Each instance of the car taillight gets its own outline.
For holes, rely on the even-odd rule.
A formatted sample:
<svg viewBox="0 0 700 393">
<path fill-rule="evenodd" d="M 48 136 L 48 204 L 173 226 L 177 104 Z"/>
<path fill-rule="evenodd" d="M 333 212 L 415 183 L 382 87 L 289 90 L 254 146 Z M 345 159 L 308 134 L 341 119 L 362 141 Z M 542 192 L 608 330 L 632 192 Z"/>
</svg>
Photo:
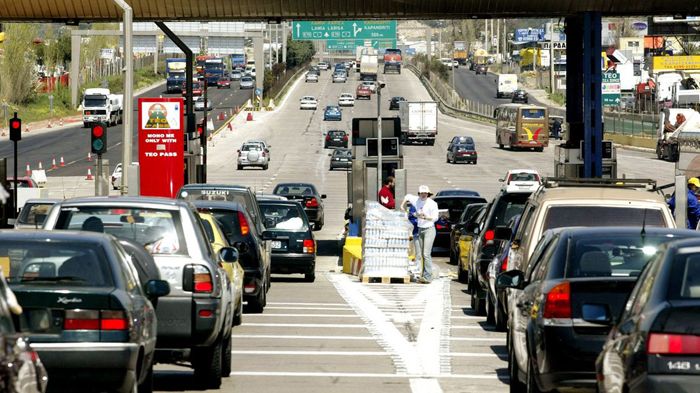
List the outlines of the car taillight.
<svg viewBox="0 0 700 393">
<path fill-rule="evenodd" d="M 543 318 L 547 319 L 554 318 L 571 318 L 572 313 L 571 306 L 570 282 L 565 281 L 552 288 L 547 295 L 543 314 Z"/>
<path fill-rule="evenodd" d="M 495 238 L 495 231 L 490 229 L 485 232 L 483 237 L 484 241 L 489 242 L 494 240 Z"/>
<path fill-rule="evenodd" d="M 213 290 L 213 284 L 211 275 L 209 271 L 206 267 L 195 265 L 192 271 L 193 277 L 193 293 L 211 293 Z"/>
<path fill-rule="evenodd" d="M 247 220 L 243 212 L 238 211 L 238 219 L 239 221 L 241 234 L 244 236 L 248 235 L 250 231 L 250 228 Z"/>
<path fill-rule="evenodd" d="M 505 272 L 507 270 L 508 262 L 508 256 L 506 255 L 503 260 L 501 264 L 500 269 L 501 272 Z"/>
<path fill-rule="evenodd" d="M 436 223 L 435 225 L 436 229 L 440 230 L 445 229 L 448 227 L 445 225 Z"/>
<path fill-rule="evenodd" d="M 326 141 L 330 141 L 331 139 L 330 135 L 327 135 L 326 137 Z"/>
<path fill-rule="evenodd" d="M 262 153 L 262 157 L 266 157 L 266 153 L 264 150 Z"/>
<path fill-rule="evenodd" d="M 129 320 L 126 316 L 125 312 L 120 310 L 104 310 L 100 311 L 96 310 L 87 310 L 78 309 L 74 310 L 66 310 L 63 326 L 64 330 L 129 330 Z"/>
<path fill-rule="evenodd" d="M 343 138 L 343 141 L 346 142 L 348 141 L 348 137 L 346 134 Z"/>
<path fill-rule="evenodd" d="M 101 310 L 100 329 L 103 330 L 127 330 L 129 326 L 129 321 L 126 317 L 124 311 Z"/>
<path fill-rule="evenodd" d="M 694 335 L 671 334 L 657 333 L 650 333 L 647 342 L 647 354 L 670 355 L 696 355 L 700 354 L 700 336 Z"/>
<path fill-rule="evenodd" d="M 305 239 L 303 242 L 303 253 L 307 253 L 311 254 L 315 253 L 315 243 L 313 239 Z"/>
<path fill-rule="evenodd" d="M 305 206 L 309 208 L 314 207 L 319 207 L 317 199 L 314 197 L 313 197 L 306 201 Z"/>
</svg>

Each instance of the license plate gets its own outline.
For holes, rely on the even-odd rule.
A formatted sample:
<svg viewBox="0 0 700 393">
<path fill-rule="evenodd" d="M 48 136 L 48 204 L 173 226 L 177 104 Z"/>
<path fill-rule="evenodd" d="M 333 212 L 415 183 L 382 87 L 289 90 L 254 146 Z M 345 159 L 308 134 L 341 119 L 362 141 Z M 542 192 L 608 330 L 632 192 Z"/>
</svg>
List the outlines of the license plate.
<svg viewBox="0 0 700 393">
<path fill-rule="evenodd" d="M 348 160 L 349 159 L 343 158 L 339 160 L 342 162 L 347 162 Z"/>
<path fill-rule="evenodd" d="M 282 244 L 281 241 L 271 241 L 271 247 L 274 249 L 280 249 L 282 248 Z"/>
</svg>

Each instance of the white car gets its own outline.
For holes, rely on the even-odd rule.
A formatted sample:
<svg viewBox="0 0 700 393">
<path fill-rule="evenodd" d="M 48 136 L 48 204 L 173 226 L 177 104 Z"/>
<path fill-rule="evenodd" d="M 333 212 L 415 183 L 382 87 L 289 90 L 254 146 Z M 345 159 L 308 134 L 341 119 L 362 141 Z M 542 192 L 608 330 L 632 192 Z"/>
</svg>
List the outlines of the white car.
<svg viewBox="0 0 700 393">
<path fill-rule="evenodd" d="M 324 70 L 328 70 L 330 66 L 329 63 L 325 62 L 319 62 L 318 65 L 319 69 Z"/>
<path fill-rule="evenodd" d="M 372 93 L 376 93 L 377 87 L 377 83 L 374 81 L 363 81 L 362 84 L 368 87 Z"/>
<path fill-rule="evenodd" d="M 314 73 L 308 72 L 305 77 L 305 81 L 306 83 L 311 82 L 316 82 L 316 84 L 319 80 L 318 75 Z"/>
<path fill-rule="evenodd" d="M 444 58 L 439 61 L 449 69 L 451 70 L 453 67 L 453 60 Z"/>
<path fill-rule="evenodd" d="M 300 99 L 300 109 L 304 110 L 305 109 L 310 109 L 314 110 L 317 109 L 318 103 L 317 99 L 315 97 L 311 96 L 305 96 Z"/>
<path fill-rule="evenodd" d="M 247 166 L 255 166 L 260 167 L 264 170 L 268 170 L 269 160 L 269 156 L 261 144 L 257 143 L 244 143 L 238 151 L 237 169 L 240 170 Z"/>
<path fill-rule="evenodd" d="M 343 72 L 337 72 L 333 74 L 332 81 L 334 83 L 338 82 L 341 83 L 345 83 L 347 79 L 347 77 L 345 73 Z"/>
<path fill-rule="evenodd" d="M 354 96 L 352 94 L 348 93 L 342 93 L 339 98 L 338 102 L 338 106 L 354 106 L 355 100 Z"/>
<path fill-rule="evenodd" d="M 537 171 L 532 169 L 513 169 L 508 171 L 504 177 L 498 180 L 504 184 L 503 186 L 508 193 L 526 192 L 534 192 L 539 188 L 542 182 L 541 177 Z"/>
<path fill-rule="evenodd" d="M 268 161 L 271 161 L 270 149 L 272 146 L 267 144 L 265 141 L 258 139 L 247 140 L 246 144 L 259 144 L 267 154 Z"/>
<path fill-rule="evenodd" d="M 452 63 L 452 65 L 455 69 L 459 67 L 459 62 L 457 60 L 453 60 Z"/>
<path fill-rule="evenodd" d="M 121 184 L 122 170 L 122 163 L 118 163 L 115 167 L 111 176 L 111 183 L 112 187 L 114 190 L 118 190 Z M 138 165 L 138 162 L 134 162 L 131 164 Z"/>
<path fill-rule="evenodd" d="M 239 85 L 240 89 L 254 89 L 255 85 L 255 82 L 253 78 L 249 76 L 245 76 L 241 78 L 240 83 Z"/>
<path fill-rule="evenodd" d="M 194 110 L 197 111 L 203 111 L 204 109 L 204 97 L 201 96 L 196 98 L 194 102 Z M 212 105 L 211 100 L 207 99 L 206 106 L 207 111 L 213 110 L 212 109 Z"/>
</svg>

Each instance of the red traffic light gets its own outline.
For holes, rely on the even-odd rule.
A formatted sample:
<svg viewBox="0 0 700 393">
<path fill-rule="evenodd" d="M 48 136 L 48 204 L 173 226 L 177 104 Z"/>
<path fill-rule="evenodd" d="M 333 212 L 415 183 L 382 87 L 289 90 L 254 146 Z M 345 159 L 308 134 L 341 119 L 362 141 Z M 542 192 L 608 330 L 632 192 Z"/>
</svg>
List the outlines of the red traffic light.
<svg viewBox="0 0 700 393">
<path fill-rule="evenodd" d="M 95 125 L 92 129 L 92 133 L 94 137 L 99 138 L 104 134 L 104 130 L 103 126 L 99 125 Z"/>
<path fill-rule="evenodd" d="M 10 124 L 10 127 L 14 129 L 16 129 L 20 127 L 21 125 L 20 121 L 15 119 L 13 119 Z"/>
</svg>

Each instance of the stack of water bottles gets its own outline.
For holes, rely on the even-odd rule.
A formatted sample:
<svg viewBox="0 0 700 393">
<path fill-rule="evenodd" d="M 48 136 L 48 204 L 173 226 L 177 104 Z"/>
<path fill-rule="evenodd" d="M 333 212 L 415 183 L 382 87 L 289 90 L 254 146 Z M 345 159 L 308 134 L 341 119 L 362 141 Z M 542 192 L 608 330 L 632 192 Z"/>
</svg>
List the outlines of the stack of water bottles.
<svg viewBox="0 0 700 393">
<path fill-rule="evenodd" d="M 366 207 L 365 222 L 363 232 L 363 275 L 370 277 L 402 277 L 408 275 L 409 259 L 409 240 L 412 230 L 412 225 L 408 222 L 404 213 L 386 208 L 376 202 L 366 201 Z"/>
</svg>

